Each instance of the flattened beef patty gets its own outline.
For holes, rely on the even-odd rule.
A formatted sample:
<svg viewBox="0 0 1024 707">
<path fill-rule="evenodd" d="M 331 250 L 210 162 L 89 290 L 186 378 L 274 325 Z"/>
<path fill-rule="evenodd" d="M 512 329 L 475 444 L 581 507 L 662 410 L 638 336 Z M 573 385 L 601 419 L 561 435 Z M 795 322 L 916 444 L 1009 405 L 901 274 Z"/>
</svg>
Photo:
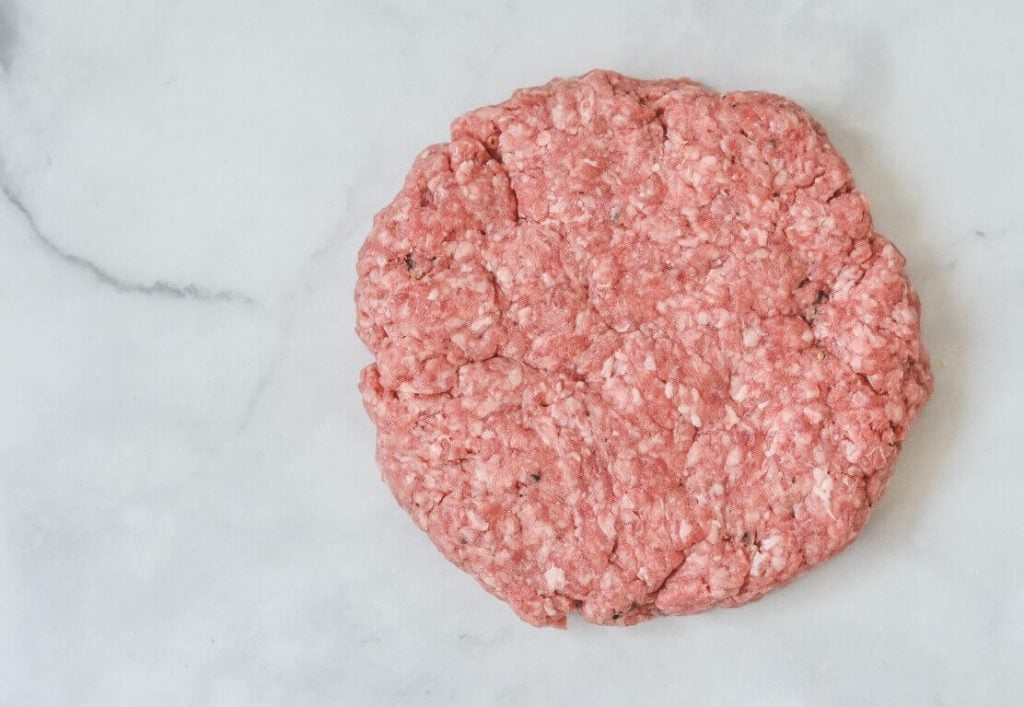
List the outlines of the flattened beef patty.
<svg viewBox="0 0 1024 707">
<path fill-rule="evenodd" d="M 362 372 L 360 389 L 378 433 L 378 465 L 396 498 L 445 555 L 532 624 L 564 626 L 567 614 L 578 610 L 588 622 L 620 624 L 750 602 L 840 551 L 856 537 L 886 484 L 908 426 L 931 392 L 931 371 L 919 337 L 919 305 L 896 247 L 874 231 L 866 199 L 855 189 L 849 169 L 813 118 L 789 100 L 765 93 L 718 93 L 688 80 L 643 81 L 599 71 L 517 92 L 501 105 L 478 109 L 453 121 L 450 141 L 419 154 L 401 192 L 376 218 L 358 258 L 357 331 L 377 360 Z"/>
</svg>

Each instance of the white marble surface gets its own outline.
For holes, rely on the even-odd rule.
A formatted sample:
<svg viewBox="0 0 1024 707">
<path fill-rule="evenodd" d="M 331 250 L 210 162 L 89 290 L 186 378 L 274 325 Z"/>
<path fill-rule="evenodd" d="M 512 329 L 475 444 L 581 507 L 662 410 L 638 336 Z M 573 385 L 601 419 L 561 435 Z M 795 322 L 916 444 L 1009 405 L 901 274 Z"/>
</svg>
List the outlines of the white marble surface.
<svg viewBox="0 0 1024 707">
<path fill-rule="evenodd" d="M 105 0 L 4 0 L 0 2 L 0 596 L 0 705 L 561 705 L 577 694 L 589 704 L 1006 705 L 1024 700 L 1024 453 L 1024 170 L 1024 14 L 1019 3 L 776 3 L 752 15 L 738 3 L 647 3 L 642 10 L 615 9 L 620 2 L 406 3 Z M 612 631 L 573 622 L 568 632 L 531 629 L 441 558 L 390 498 L 373 465 L 372 434 L 355 389 L 357 372 L 369 359 L 353 332 L 354 254 L 375 210 L 390 200 L 417 149 L 445 138 L 449 118 L 526 85 L 595 66 L 647 77 L 688 74 L 723 89 L 773 89 L 806 104 L 829 129 L 874 205 L 877 225 L 904 250 L 923 301 L 925 335 L 935 363 L 938 390 L 908 442 L 889 491 L 860 542 L 841 557 L 754 606 Z"/>
</svg>

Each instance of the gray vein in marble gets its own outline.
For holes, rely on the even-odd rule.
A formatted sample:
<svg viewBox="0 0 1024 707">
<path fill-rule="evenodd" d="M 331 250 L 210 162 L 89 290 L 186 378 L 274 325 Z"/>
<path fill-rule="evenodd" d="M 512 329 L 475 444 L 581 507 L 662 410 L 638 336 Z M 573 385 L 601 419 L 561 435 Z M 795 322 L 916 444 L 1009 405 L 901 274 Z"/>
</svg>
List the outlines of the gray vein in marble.
<svg viewBox="0 0 1024 707">
<path fill-rule="evenodd" d="M 101 283 L 121 293 L 138 294 L 204 302 L 223 302 L 252 306 L 257 304 L 256 300 L 247 294 L 232 290 L 217 290 L 192 283 L 181 285 L 162 280 L 158 280 L 151 284 L 133 282 L 116 276 L 87 258 L 66 251 L 59 246 L 40 229 L 33 214 L 25 204 L 11 189 L 5 178 L 0 178 L 0 188 L 10 204 L 21 214 L 34 237 L 49 253 L 65 263 L 91 274 Z"/>
<path fill-rule="evenodd" d="M 294 285 L 290 288 L 284 300 L 293 302 L 287 309 L 276 345 L 276 352 L 257 382 L 250 395 L 243 414 L 236 428 L 236 434 L 241 435 L 248 430 L 254 419 L 262 398 L 273 379 L 285 355 L 283 347 L 291 332 L 297 313 L 294 299 L 298 297 L 304 284 L 308 287 L 309 271 L 318 265 L 330 251 L 340 244 L 353 242 L 353 238 L 359 236 L 355 242 L 361 243 L 361 227 L 352 226 L 348 229 L 334 228 L 330 236 L 312 250 Z M 341 199 L 343 203 L 341 223 L 347 223 L 357 184 L 350 182 L 344 188 Z M 371 153 L 379 142 L 383 131 L 379 131 L 371 143 Z"/>
<path fill-rule="evenodd" d="M 250 395 L 241 419 L 236 428 L 236 434 L 240 435 L 248 430 L 254 418 L 260 402 L 266 390 L 273 379 L 283 357 L 283 352 L 279 349 L 264 371 Z"/>
<path fill-rule="evenodd" d="M 16 36 L 15 22 L 12 16 L 12 9 L 4 3 L 0 3 L 0 68 L 4 73 L 9 74 L 11 66 Z"/>
</svg>

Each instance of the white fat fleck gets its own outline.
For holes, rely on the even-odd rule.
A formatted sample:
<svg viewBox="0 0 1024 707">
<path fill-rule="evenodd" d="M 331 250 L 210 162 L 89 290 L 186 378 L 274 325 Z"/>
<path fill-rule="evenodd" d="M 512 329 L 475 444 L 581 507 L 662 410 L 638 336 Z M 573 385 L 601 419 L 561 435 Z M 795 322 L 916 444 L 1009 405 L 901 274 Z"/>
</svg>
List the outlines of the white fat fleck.
<svg viewBox="0 0 1024 707">
<path fill-rule="evenodd" d="M 696 412 L 692 412 L 690 418 L 691 423 L 694 427 L 699 428 L 702 426 L 702 420 Z"/>
<path fill-rule="evenodd" d="M 745 347 L 754 347 L 759 343 L 761 336 L 758 332 L 752 329 L 746 329 L 743 334 L 743 343 Z"/>
<path fill-rule="evenodd" d="M 687 453 L 686 464 L 690 466 L 694 465 L 700 458 L 701 454 L 701 450 L 698 444 L 692 444 L 690 448 Z"/>
<path fill-rule="evenodd" d="M 727 457 L 726 462 L 727 466 L 734 466 L 739 464 L 742 457 L 742 453 L 740 447 L 733 447 L 730 451 Z"/>
<path fill-rule="evenodd" d="M 653 356 L 648 355 L 644 361 L 644 368 L 649 371 L 653 371 L 656 370 L 656 364 Z"/>
<path fill-rule="evenodd" d="M 632 510 L 635 508 L 635 504 L 629 495 L 623 495 L 620 500 L 620 505 L 623 509 Z"/>
<path fill-rule="evenodd" d="M 545 272 L 541 274 L 541 279 L 543 283 L 547 287 L 551 287 L 555 282 L 555 278 L 549 273 Z"/>
<path fill-rule="evenodd" d="M 674 385 L 672 381 L 669 381 L 665 383 L 664 389 L 664 393 L 666 398 L 671 398 L 674 393 Z"/>
<path fill-rule="evenodd" d="M 596 167 L 598 166 L 598 162 L 597 161 L 590 158 L 586 158 L 582 160 L 582 163 L 592 167 Z"/>
<path fill-rule="evenodd" d="M 685 520 L 680 522 L 678 533 L 679 537 L 682 542 L 685 542 L 692 532 L 692 526 Z"/>
<path fill-rule="evenodd" d="M 612 539 L 616 536 L 615 523 L 615 517 L 609 514 L 604 514 L 598 517 L 598 525 L 607 538 Z"/>
<path fill-rule="evenodd" d="M 891 402 L 886 405 L 886 411 L 891 421 L 899 423 L 904 419 L 905 413 L 903 405 L 897 402 Z"/>
<path fill-rule="evenodd" d="M 642 566 L 638 569 L 637 573 L 637 577 L 642 581 L 646 583 L 650 583 L 650 577 L 647 568 Z"/>
<path fill-rule="evenodd" d="M 523 379 L 522 369 L 516 367 L 511 370 L 509 374 L 509 381 L 513 386 L 517 386 L 521 384 Z"/>
<path fill-rule="evenodd" d="M 479 531 L 484 531 L 489 528 L 489 524 L 481 518 L 476 513 L 471 511 L 472 512 L 467 513 L 467 519 L 469 520 L 469 524 L 472 529 Z"/>
<path fill-rule="evenodd" d="M 764 553 L 759 552 L 754 555 L 749 572 L 750 576 L 759 576 L 761 569 L 761 567 L 766 557 Z"/>
<path fill-rule="evenodd" d="M 814 487 L 814 493 L 821 501 L 830 517 L 835 519 L 831 507 L 830 498 L 833 485 L 833 480 L 824 469 L 817 467 L 812 471 L 815 482 Z"/>
<path fill-rule="evenodd" d="M 427 300 L 432 301 L 436 301 L 439 296 L 439 291 L 435 288 L 431 289 L 427 296 Z"/>
<path fill-rule="evenodd" d="M 630 393 L 628 388 L 622 387 L 616 387 L 612 394 L 616 405 L 623 408 L 626 407 L 629 401 Z"/>
<path fill-rule="evenodd" d="M 550 590 L 558 591 L 566 586 L 566 580 L 564 571 L 561 567 L 553 566 L 544 572 L 545 582 Z"/>
<path fill-rule="evenodd" d="M 741 402 L 746 399 L 749 392 L 749 388 L 746 384 L 742 384 L 736 391 L 732 393 L 731 397 L 737 402 Z"/>
<path fill-rule="evenodd" d="M 485 316 L 476 320 L 469 326 L 469 330 L 473 333 L 479 333 L 483 331 L 488 327 L 494 323 L 494 318 L 490 316 Z"/>
<path fill-rule="evenodd" d="M 473 471 L 473 478 L 481 484 L 487 484 L 490 480 L 490 473 L 484 465 L 477 462 L 472 465 Z M 470 518 L 474 517 L 472 514 Z"/>
<path fill-rule="evenodd" d="M 698 312 L 696 317 L 697 321 L 701 325 L 706 325 L 710 323 L 710 316 L 708 312 L 704 311 Z"/>
<path fill-rule="evenodd" d="M 780 536 L 774 535 L 770 535 L 759 543 L 762 550 L 765 551 L 770 551 L 779 544 L 780 540 Z"/>
<path fill-rule="evenodd" d="M 739 421 L 739 417 L 735 411 L 731 406 L 727 405 L 725 406 L 726 418 L 726 428 L 731 430 Z"/>
</svg>

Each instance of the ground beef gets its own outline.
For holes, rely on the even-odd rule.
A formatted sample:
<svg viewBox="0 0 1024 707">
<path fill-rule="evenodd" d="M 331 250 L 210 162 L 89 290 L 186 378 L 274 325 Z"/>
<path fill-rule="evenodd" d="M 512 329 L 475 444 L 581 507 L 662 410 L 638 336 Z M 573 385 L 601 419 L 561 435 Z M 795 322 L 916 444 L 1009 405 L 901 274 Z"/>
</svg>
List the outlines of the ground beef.
<svg viewBox="0 0 1024 707">
<path fill-rule="evenodd" d="M 929 363 L 919 338 L 919 304 L 896 248 L 873 230 L 868 204 L 822 129 L 802 108 L 779 96 L 756 92 L 717 93 L 689 80 L 640 81 L 603 70 L 517 92 L 501 105 L 478 109 L 452 122 L 450 143 L 431 146 L 418 156 L 399 195 L 378 214 L 358 258 L 357 331 L 377 360 L 361 373 L 360 391 L 377 430 L 378 464 L 396 499 L 443 553 L 532 624 L 562 626 L 573 610 L 595 623 L 627 625 L 658 615 L 686 614 L 750 602 L 840 551 L 856 537 L 886 485 L 908 426 L 932 390 Z"/>
</svg>

